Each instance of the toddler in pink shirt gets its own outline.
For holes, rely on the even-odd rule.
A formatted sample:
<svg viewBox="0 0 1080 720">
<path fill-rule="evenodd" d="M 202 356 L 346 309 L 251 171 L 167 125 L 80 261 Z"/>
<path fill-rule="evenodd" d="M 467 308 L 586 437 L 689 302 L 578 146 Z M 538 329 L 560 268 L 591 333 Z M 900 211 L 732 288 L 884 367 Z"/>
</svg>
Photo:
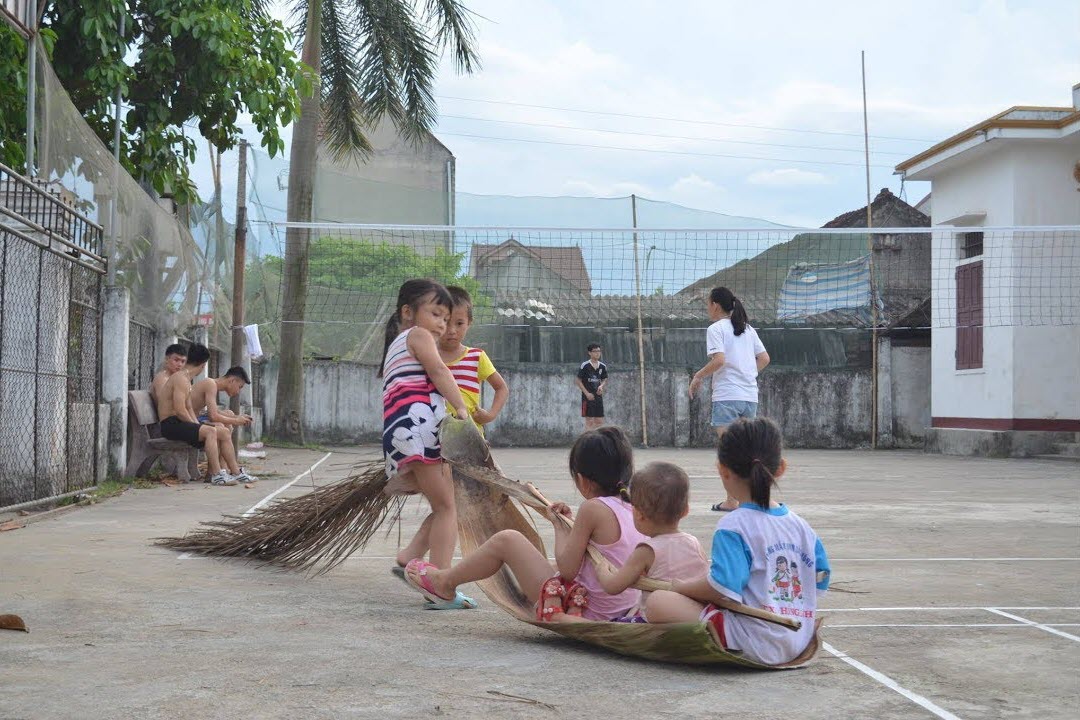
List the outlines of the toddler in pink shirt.
<svg viewBox="0 0 1080 720">
<path fill-rule="evenodd" d="M 653 462 L 633 474 L 630 484 L 630 500 L 633 507 L 633 518 L 636 529 L 646 537 L 640 540 L 620 569 L 614 571 L 608 569 L 598 572 L 600 583 L 606 593 L 617 594 L 632 586 L 642 576 L 658 580 L 692 580 L 702 576 L 708 569 L 708 560 L 697 538 L 679 530 L 679 521 L 689 513 L 689 478 L 683 470 L 674 464 L 663 462 Z M 644 610 L 649 593 L 643 592 L 640 602 L 618 622 L 647 622 Z"/>
</svg>

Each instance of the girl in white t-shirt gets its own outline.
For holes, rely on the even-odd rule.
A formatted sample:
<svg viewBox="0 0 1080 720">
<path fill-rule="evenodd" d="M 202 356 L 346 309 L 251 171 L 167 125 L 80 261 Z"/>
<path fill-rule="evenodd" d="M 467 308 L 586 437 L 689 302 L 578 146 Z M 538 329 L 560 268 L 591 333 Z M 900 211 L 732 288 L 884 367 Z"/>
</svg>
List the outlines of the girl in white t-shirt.
<svg viewBox="0 0 1080 720">
<path fill-rule="evenodd" d="M 738 418 L 756 418 L 758 399 L 757 375 L 770 363 L 770 358 L 753 327 L 749 325 L 744 306 L 727 287 L 717 287 L 711 291 L 708 301 L 708 311 L 713 324 L 707 329 L 707 345 L 708 363 L 694 375 L 689 387 L 689 393 L 692 400 L 705 377 L 712 377 L 711 423 L 720 438 L 726 427 Z M 730 511 L 738 508 L 738 503 L 729 495 L 725 500 L 712 506 L 713 511 Z"/>
<path fill-rule="evenodd" d="M 785 471 L 780 431 L 774 423 L 764 418 L 752 420 L 740 419 L 729 426 L 719 442 L 718 470 L 728 494 L 740 500 L 739 508 L 720 520 L 713 538 L 709 572 L 693 581 L 673 581 L 673 591 L 656 591 L 648 598 L 647 613 L 650 623 L 703 621 L 712 625 L 722 646 L 763 664 L 776 665 L 787 663 L 799 656 L 814 638 L 817 594 L 827 589 L 831 572 L 823 544 L 805 520 L 770 498 L 771 488 Z M 720 608 L 726 599 L 782 615 L 798 618 L 803 626 L 797 631 Z"/>
</svg>

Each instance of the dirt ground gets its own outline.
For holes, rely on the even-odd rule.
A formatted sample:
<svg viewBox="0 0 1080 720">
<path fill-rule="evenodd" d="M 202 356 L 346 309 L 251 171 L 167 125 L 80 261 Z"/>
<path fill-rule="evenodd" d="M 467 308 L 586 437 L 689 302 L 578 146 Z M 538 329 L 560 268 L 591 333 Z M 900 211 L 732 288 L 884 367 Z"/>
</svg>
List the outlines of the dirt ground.
<svg viewBox="0 0 1080 720">
<path fill-rule="evenodd" d="M 535 718 L 737 717 L 742 718 L 1048 718 L 1074 716 L 1080 698 L 1080 465 L 1037 460 L 996 460 L 934 456 L 913 452 L 792 451 L 780 498 L 813 524 L 832 557 L 833 588 L 823 599 L 825 648 L 806 669 L 773 673 L 661 665 L 619 656 L 577 644 L 507 617 L 471 587 L 482 606 L 474 611 L 434 612 L 389 572 L 399 535 L 395 529 L 327 575 L 312 578 L 248 564 L 186 556 L 151 545 L 152 537 L 181 535 L 202 521 L 249 509 L 280 489 L 284 498 L 345 476 L 356 462 L 377 456 L 376 448 L 340 448 L 330 452 L 272 449 L 258 470 L 269 475 L 253 489 L 191 485 L 140 490 L 0 533 L 0 613 L 19 613 L 32 632 L 0 632 L 0 718 L 410 718 L 414 717 Z M 692 512 L 682 527 L 707 543 L 719 516 L 708 507 L 722 495 L 709 450 L 638 450 L 637 462 L 664 458 L 684 465 L 693 480 Z M 508 449 L 495 452 L 507 475 L 537 483 L 550 498 L 577 504 L 562 450 Z M 412 500 L 402 521 L 406 538 L 422 517 L 422 502 Z"/>
</svg>

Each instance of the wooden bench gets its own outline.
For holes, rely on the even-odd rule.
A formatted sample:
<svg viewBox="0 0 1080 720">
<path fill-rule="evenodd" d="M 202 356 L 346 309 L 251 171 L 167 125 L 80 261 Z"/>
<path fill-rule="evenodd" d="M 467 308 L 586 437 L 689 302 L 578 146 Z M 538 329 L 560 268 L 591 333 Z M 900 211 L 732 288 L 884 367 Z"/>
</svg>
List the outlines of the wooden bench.
<svg viewBox="0 0 1080 720">
<path fill-rule="evenodd" d="M 168 440 L 162 437 L 155 403 L 149 392 L 144 390 L 128 391 L 128 413 L 131 442 L 129 460 L 125 473 L 125 477 L 143 477 L 148 473 L 156 461 L 160 459 L 167 470 L 176 474 L 177 478 L 183 482 L 199 479 L 198 460 L 198 450 L 184 442 Z"/>
</svg>

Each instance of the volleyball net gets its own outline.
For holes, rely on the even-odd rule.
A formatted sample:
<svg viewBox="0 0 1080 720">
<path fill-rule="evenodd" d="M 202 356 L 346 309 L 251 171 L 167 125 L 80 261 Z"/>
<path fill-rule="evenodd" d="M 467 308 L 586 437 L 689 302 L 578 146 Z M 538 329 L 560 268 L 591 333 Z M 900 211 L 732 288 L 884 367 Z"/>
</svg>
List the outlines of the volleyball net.
<svg viewBox="0 0 1080 720">
<path fill-rule="evenodd" d="M 601 342 L 612 360 L 635 360 L 639 327 L 643 351 L 650 362 L 684 363 L 683 341 L 693 343 L 694 363 L 700 358 L 700 330 L 709 323 L 707 298 L 713 287 L 729 287 L 741 301 L 753 326 L 774 336 L 810 334 L 859 337 L 868 333 L 928 334 L 931 328 L 1026 325 L 1074 325 L 1080 312 L 1080 227 L 816 229 L 663 230 L 302 224 L 269 224 L 268 252 L 248 263 L 246 301 L 248 322 L 259 322 L 272 353 L 282 321 L 304 322 L 306 355 L 376 363 L 381 356 L 383 324 L 393 311 L 399 285 L 409 277 L 426 277 L 466 288 L 474 298 L 473 344 L 485 344 L 490 354 L 504 361 L 571 361 L 587 342 Z M 305 272 L 299 263 L 286 268 L 285 249 L 290 240 L 307 250 L 306 292 L 283 303 L 286 272 Z"/>
</svg>

